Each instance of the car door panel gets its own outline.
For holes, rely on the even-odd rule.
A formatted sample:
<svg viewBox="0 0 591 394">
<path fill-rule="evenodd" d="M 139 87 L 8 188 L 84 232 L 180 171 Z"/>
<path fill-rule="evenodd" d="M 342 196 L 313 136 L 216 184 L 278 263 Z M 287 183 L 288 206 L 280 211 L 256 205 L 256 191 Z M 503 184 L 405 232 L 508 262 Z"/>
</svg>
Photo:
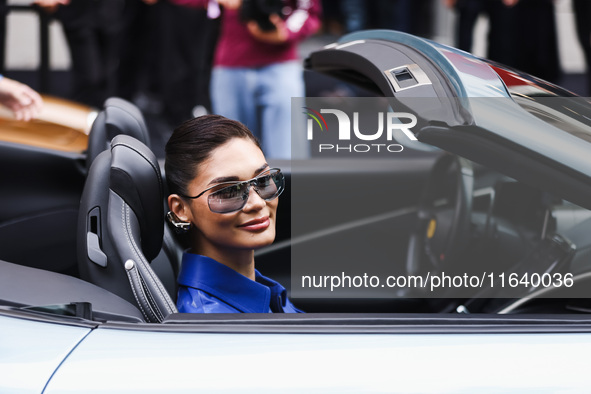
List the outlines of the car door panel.
<svg viewBox="0 0 591 394">
<path fill-rule="evenodd" d="M 0 194 L 0 259 L 24 265 L 42 268 L 60 272 L 74 272 L 76 259 L 75 255 L 76 225 L 78 206 L 85 175 L 83 168 L 85 156 L 79 153 L 70 153 L 3 142 L 0 145 L 0 166 L 4 169 L 0 173 L 0 184 L 7 185 Z"/>
<path fill-rule="evenodd" d="M 382 254 L 390 254 L 393 271 L 403 272 L 410 230 L 416 224 L 416 207 L 426 179 L 439 152 L 430 152 L 414 158 L 402 158 L 394 160 L 345 160 L 333 162 L 329 167 L 323 159 L 310 159 L 306 161 L 276 162 L 272 161 L 270 165 L 281 167 L 286 176 L 287 186 L 280 198 L 277 216 L 277 235 L 275 243 L 256 252 L 256 266 L 263 274 L 277 280 L 289 289 L 291 280 L 296 280 L 293 275 L 298 263 L 294 258 L 293 245 L 302 250 L 321 250 L 327 254 L 327 260 L 331 261 L 330 253 L 341 245 L 344 239 L 355 239 L 360 260 L 363 261 L 368 248 L 375 246 L 383 249 Z M 339 309 L 337 304 L 351 302 L 346 300 L 315 298 L 311 296 L 299 302 L 308 311 L 322 311 Z M 392 311 L 400 303 L 387 301 L 380 311 Z"/>
</svg>

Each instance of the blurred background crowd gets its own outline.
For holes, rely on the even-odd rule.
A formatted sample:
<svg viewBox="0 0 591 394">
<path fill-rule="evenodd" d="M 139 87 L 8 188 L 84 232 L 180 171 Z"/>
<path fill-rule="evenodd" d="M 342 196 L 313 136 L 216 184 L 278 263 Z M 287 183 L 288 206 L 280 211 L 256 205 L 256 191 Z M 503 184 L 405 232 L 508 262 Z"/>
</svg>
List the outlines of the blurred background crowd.
<svg viewBox="0 0 591 394">
<path fill-rule="evenodd" d="M 216 48 L 224 34 L 221 27 L 226 8 L 230 9 L 237 0 L 35 0 L 0 0 L 0 71 L 7 77 L 21 81 L 39 92 L 68 98 L 99 108 L 107 97 L 118 96 L 134 102 L 144 113 L 156 140 L 163 145 L 173 127 L 188 118 L 213 111 L 210 87 Z M 295 10 L 302 2 L 318 19 L 296 43 L 300 58 L 346 33 L 366 29 L 393 29 L 432 39 L 508 65 L 563 86 L 583 96 L 591 94 L 591 83 L 585 74 L 591 61 L 591 0 L 293 0 Z M 307 96 L 339 95 L 346 96 L 357 94 L 351 88 L 316 75 L 303 74 Z M 221 86 L 218 91 L 232 88 Z M 271 0 L 258 0 L 270 4 Z"/>
</svg>

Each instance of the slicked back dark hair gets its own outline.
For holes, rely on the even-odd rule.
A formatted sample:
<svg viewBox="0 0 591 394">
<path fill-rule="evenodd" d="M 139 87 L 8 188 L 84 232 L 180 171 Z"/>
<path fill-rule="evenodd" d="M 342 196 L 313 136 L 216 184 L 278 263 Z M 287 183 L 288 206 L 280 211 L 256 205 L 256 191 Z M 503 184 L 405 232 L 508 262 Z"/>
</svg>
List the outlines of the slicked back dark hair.
<svg viewBox="0 0 591 394">
<path fill-rule="evenodd" d="M 243 138 L 251 140 L 258 147 L 262 150 L 259 142 L 246 126 L 239 122 L 219 115 L 205 115 L 184 122 L 174 130 L 165 148 L 165 174 L 170 194 L 188 195 L 188 184 L 197 176 L 198 166 L 204 161 L 210 157 L 212 151 L 234 138 Z"/>
</svg>

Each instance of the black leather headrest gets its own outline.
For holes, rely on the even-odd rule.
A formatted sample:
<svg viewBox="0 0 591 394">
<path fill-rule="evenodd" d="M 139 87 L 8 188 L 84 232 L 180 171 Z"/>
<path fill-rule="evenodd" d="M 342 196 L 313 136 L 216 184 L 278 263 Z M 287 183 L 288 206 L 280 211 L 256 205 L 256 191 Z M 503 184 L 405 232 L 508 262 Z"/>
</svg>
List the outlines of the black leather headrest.
<svg viewBox="0 0 591 394">
<path fill-rule="evenodd" d="M 89 136 L 89 142 L 87 154 L 87 169 L 89 169 L 92 162 L 98 154 L 108 148 L 109 142 L 117 135 L 121 134 L 130 135 L 150 147 L 150 140 L 148 130 L 143 116 L 140 110 L 133 104 L 123 99 L 114 97 L 106 100 L 104 104 L 104 108 L 99 113 L 92 126 Z"/>
<path fill-rule="evenodd" d="M 119 135 L 112 140 L 111 147 L 110 189 L 122 198 L 133 211 L 138 219 L 140 227 L 141 246 L 146 258 L 150 261 L 158 255 L 162 245 L 164 222 L 164 213 L 162 188 L 163 184 L 158 162 L 154 154 L 142 143 L 133 138 L 126 135 Z"/>
</svg>

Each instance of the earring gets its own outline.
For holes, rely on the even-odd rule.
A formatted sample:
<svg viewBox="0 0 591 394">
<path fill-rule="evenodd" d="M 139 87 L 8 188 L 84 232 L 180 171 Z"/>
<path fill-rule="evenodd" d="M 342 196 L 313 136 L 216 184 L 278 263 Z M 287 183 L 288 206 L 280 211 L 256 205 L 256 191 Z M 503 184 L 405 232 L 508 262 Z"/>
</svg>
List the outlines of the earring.
<svg viewBox="0 0 591 394">
<path fill-rule="evenodd" d="M 166 217 L 169 223 L 173 226 L 176 233 L 179 234 L 183 234 L 187 233 L 190 229 L 191 227 L 191 223 L 182 221 L 171 211 L 169 211 L 166 215 Z"/>
</svg>

